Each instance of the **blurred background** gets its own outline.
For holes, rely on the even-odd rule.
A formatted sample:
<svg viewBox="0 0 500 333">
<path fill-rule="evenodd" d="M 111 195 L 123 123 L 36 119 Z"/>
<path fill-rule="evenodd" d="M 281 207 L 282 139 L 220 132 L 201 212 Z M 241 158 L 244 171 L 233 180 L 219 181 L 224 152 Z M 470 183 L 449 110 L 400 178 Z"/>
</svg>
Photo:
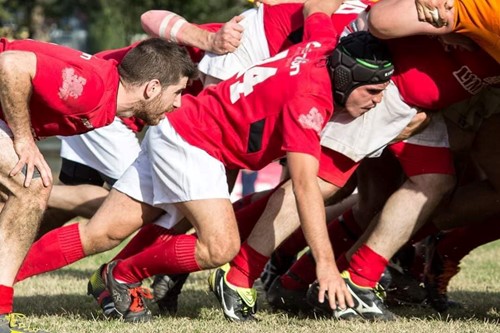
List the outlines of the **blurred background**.
<svg viewBox="0 0 500 333">
<path fill-rule="evenodd" d="M 178 13 L 190 21 L 197 23 L 218 22 L 224 22 L 252 5 L 246 0 L 81 0 L 0 0 L 0 36 L 10 38 L 29 38 L 63 44 L 89 53 L 93 53 L 106 49 L 123 47 L 136 40 L 145 37 L 140 25 L 140 15 L 147 10 L 156 9 L 164 9 Z"/>
</svg>

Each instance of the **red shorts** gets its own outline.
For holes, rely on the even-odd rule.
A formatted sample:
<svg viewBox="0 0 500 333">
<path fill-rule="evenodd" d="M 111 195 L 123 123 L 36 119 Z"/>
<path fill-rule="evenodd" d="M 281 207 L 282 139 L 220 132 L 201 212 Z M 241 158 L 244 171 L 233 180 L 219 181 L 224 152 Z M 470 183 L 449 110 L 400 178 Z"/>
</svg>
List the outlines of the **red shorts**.
<svg viewBox="0 0 500 333">
<path fill-rule="evenodd" d="M 452 154 L 448 147 L 434 147 L 418 145 L 404 142 L 400 142 L 387 146 L 399 161 L 405 173 L 408 177 L 424 174 L 445 174 L 452 175 L 455 173 Z M 360 162 L 356 163 L 347 157 L 326 147 L 322 147 L 319 166 L 318 176 L 323 180 L 342 188 L 359 165 Z"/>
<path fill-rule="evenodd" d="M 319 166 L 318 176 L 322 179 L 326 181 L 339 187 L 343 187 L 350 177 L 354 172 L 359 165 L 360 162 L 355 162 L 340 153 L 327 148 L 322 146 L 321 151 Z"/>
<path fill-rule="evenodd" d="M 419 145 L 403 142 L 400 142 L 387 146 L 399 161 L 407 177 L 424 174 L 446 174 L 451 175 L 455 174 L 452 154 L 449 147 L 435 147 Z"/>
</svg>

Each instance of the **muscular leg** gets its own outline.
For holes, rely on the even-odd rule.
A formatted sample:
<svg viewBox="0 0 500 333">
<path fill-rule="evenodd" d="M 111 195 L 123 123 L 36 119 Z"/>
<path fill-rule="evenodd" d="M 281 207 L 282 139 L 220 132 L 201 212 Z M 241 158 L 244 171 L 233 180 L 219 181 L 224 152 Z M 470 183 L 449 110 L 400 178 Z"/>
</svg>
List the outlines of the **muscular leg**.
<svg viewBox="0 0 500 333">
<path fill-rule="evenodd" d="M 73 186 L 65 185 L 54 185 L 48 203 L 49 207 L 73 212 L 74 216 L 80 216 L 86 218 L 91 218 L 103 202 L 109 191 L 105 188 L 93 185 L 77 185 Z"/>
<path fill-rule="evenodd" d="M 140 202 L 112 188 L 109 195 L 96 213 L 88 222 L 81 224 L 74 224 L 55 229 L 45 235 L 33 244 L 15 280 L 20 281 L 31 276 L 54 270 L 63 267 L 81 259 L 86 256 L 106 251 L 116 246 L 127 237 L 144 225 L 153 222 L 164 212 L 160 209 Z"/>
<path fill-rule="evenodd" d="M 356 248 L 365 243 L 374 251 L 388 260 L 410 239 L 411 234 L 415 232 L 425 222 L 446 193 L 451 189 L 454 183 L 454 177 L 449 175 L 435 174 L 426 174 L 411 177 L 392 195 L 389 198 L 380 214 L 372 221 L 367 229 L 354 248 L 349 251 L 349 255 L 352 255 Z"/>
<path fill-rule="evenodd" d="M 484 121 L 477 133 L 471 148 L 470 153 L 472 160 L 476 162 L 485 175 L 486 179 L 465 185 L 459 188 L 454 194 L 453 199 L 449 206 L 442 207 L 433 219 L 433 221 L 440 229 L 447 229 L 457 226 L 461 226 L 485 220 L 500 213 L 500 205 L 497 204 L 500 200 L 500 147 L 497 143 L 500 131 L 500 115 L 494 115 Z M 454 136 L 459 136 L 463 131 Z"/>
<path fill-rule="evenodd" d="M 329 218 L 329 235 L 337 257 L 345 253 L 353 244 L 357 239 L 356 237 L 362 234 L 362 230 L 366 228 L 373 217 L 380 211 L 387 199 L 400 185 L 402 181 L 401 167 L 392 154 L 384 152 L 380 158 L 364 159 L 356 171 L 356 176 L 358 188 L 358 198 L 352 207 L 352 210 L 344 209 L 338 213 L 335 217 L 342 215 L 342 222 L 338 219 Z M 315 277 L 314 271 L 315 265 L 310 256 L 302 256 L 290 270 L 291 275 L 285 275 L 280 279 L 284 289 L 306 289 L 314 281 Z M 338 262 L 340 269 L 346 268 L 347 264 Z"/>
<path fill-rule="evenodd" d="M 91 219 L 86 223 L 80 224 L 79 231 L 82 245 L 85 255 L 90 255 L 103 252 L 113 248 L 119 244 L 127 237 L 144 225 L 152 222 L 158 218 L 163 212 L 160 208 L 153 207 L 149 205 L 133 199 L 125 194 L 113 189 L 112 189 L 102 205 Z"/>
<path fill-rule="evenodd" d="M 287 181 L 281 188 L 272 195 L 264 212 L 251 233 L 247 240 L 248 245 L 249 245 L 258 252 L 266 256 L 270 256 L 273 251 L 289 236 L 300 226 L 300 222 L 295 203 L 295 198 L 293 193 L 291 181 Z M 318 177 L 318 182 L 324 198 L 329 198 L 340 188 L 323 180 Z"/>
<path fill-rule="evenodd" d="M 195 254 L 196 261 L 202 269 L 217 267 L 228 262 L 235 256 L 239 249 L 240 245 L 240 240 L 235 215 L 230 201 L 226 199 L 210 199 L 206 200 L 197 200 L 174 204 L 191 223 L 197 232 L 197 238 Z"/>
<path fill-rule="evenodd" d="M 44 187 L 40 178 L 34 179 L 28 189 L 23 186 L 24 176 L 22 173 L 14 177 L 10 177 L 9 173 L 17 162 L 18 158 L 13 148 L 13 141 L 9 138 L 0 138 L 0 190 L 5 201 L 0 213 L 0 264 L 2 268 L 0 271 L 0 285 L 10 288 L 13 285 L 15 277 L 25 257 L 38 229 L 41 216 L 46 207 L 46 203 L 50 192 L 50 187 Z M 2 306 L 2 313 L 8 313 L 12 311 L 12 299 L 10 299 L 10 311 L 7 306 Z M 2 294 L 2 305 L 9 302 Z"/>
<path fill-rule="evenodd" d="M 108 190 L 102 187 L 93 185 L 54 185 L 49 198 L 48 207 L 44 214 L 37 237 L 37 239 L 49 231 L 61 226 L 76 217 L 80 216 L 88 219 L 91 218 L 100 206 L 109 192 Z"/>
<path fill-rule="evenodd" d="M 175 204 L 192 223 L 196 231 L 196 235 L 176 235 L 172 229 L 162 236 L 163 240 L 155 241 L 130 257 L 125 258 L 113 265 L 113 275 L 115 279 L 134 285 L 153 275 L 162 274 L 179 274 L 188 273 L 204 269 L 215 268 L 228 262 L 238 253 L 240 242 L 236 222 L 230 201 L 226 199 L 206 199 L 179 203 Z"/>
</svg>

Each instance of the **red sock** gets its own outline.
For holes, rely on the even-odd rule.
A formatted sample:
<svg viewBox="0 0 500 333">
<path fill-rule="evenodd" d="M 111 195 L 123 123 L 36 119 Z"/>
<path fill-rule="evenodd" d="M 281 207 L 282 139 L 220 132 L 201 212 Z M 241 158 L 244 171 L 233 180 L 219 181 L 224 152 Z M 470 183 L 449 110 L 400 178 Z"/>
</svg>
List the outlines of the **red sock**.
<svg viewBox="0 0 500 333">
<path fill-rule="evenodd" d="M 292 266 L 286 274 L 281 277 L 281 282 L 285 289 L 299 290 L 307 289 L 312 282 L 316 279 L 316 267 L 314 259 L 312 255 L 308 252 L 300 257 Z"/>
<path fill-rule="evenodd" d="M 332 221 L 328 225 L 328 233 L 334 252 L 340 254 L 344 253 L 350 249 L 354 244 L 362 233 L 362 231 L 359 226 L 356 222 L 352 213 L 352 209 L 350 209 L 345 212 L 338 218 Z"/>
<path fill-rule="evenodd" d="M 7 314 L 12 313 L 13 309 L 13 288 L 8 286 L 0 285 L 0 314 Z"/>
<path fill-rule="evenodd" d="M 260 218 L 263 212 L 272 193 L 270 193 L 265 195 L 265 196 L 237 211 L 235 213 L 236 218 L 241 241 L 244 242 L 248 237 L 252 231 L 255 225 Z"/>
<path fill-rule="evenodd" d="M 440 255 L 448 259 L 458 263 L 468 254 L 474 249 L 482 245 L 496 240 L 500 238 L 500 224 L 498 219 L 492 219 L 478 225 L 478 224 L 460 228 L 455 228 L 444 234 L 441 240 L 438 241 L 437 249 Z"/>
<path fill-rule="evenodd" d="M 168 229 L 155 224 L 148 224 L 140 229 L 139 231 L 129 242 L 112 260 L 118 260 L 125 259 L 139 253 L 145 249 L 149 247 L 153 246 L 157 244 L 164 243 L 172 237 L 172 232 Z"/>
<path fill-rule="evenodd" d="M 172 235 L 170 239 L 165 243 L 156 244 L 143 250 L 139 253 L 135 255 L 118 262 L 113 271 L 113 275 L 117 280 L 129 283 L 134 283 L 139 282 L 148 277 L 159 274 L 179 274 L 199 271 L 200 267 L 196 261 L 195 256 L 197 237 L 193 235 Z"/>
<path fill-rule="evenodd" d="M 359 286 L 374 288 L 379 280 L 388 262 L 388 260 L 376 253 L 365 244 L 363 244 L 352 256 L 348 270 L 350 274 L 352 281 Z"/>
<path fill-rule="evenodd" d="M 226 276 L 228 282 L 236 286 L 247 288 L 251 288 L 256 280 L 260 277 L 265 265 L 269 259 L 269 257 L 262 255 L 245 242 L 242 245 L 239 252 L 231 263 L 231 267 Z"/>
<path fill-rule="evenodd" d="M 304 249 L 307 245 L 302 229 L 299 227 L 296 231 L 289 236 L 275 251 L 278 257 L 282 258 L 293 257 L 297 255 L 300 251 Z"/>
<path fill-rule="evenodd" d="M 241 242 L 243 243 L 249 236 L 266 207 L 269 200 L 273 193 L 280 188 L 285 181 L 283 181 L 270 191 L 262 197 L 257 200 L 246 205 L 240 209 L 236 210 L 235 211 Z"/>
<path fill-rule="evenodd" d="M 46 272 L 55 270 L 75 262 L 85 257 L 80 238 L 78 222 L 70 225 L 55 229 L 46 234 L 32 245 L 16 277 L 16 283 L 29 277 Z"/>
</svg>

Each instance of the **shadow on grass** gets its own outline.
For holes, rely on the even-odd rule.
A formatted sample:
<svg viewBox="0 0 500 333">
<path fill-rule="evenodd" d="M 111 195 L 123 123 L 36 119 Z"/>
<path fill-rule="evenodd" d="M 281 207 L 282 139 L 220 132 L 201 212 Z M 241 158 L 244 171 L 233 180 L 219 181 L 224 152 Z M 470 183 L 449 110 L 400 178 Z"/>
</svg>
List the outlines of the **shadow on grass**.
<svg viewBox="0 0 500 333">
<path fill-rule="evenodd" d="M 68 279 L 73 278 L 81 280 L 88 280 L 90 277 L 94 272 L 94 270 L 89 269 L 73 268 L 69 268 L 65 267 L 64 269 L 60 269 L 52 272 L 46 273 L 44 273 L 48 276 L 53 275 L 53 276 L 58 278 L 59 279 Z M 95 270 L 99 267 L 97 264 Z"/>
<path fill-rule="evenodd" d="M 15 297 L 14 309 L 27 315 L 44 316 L 73 316 L 82 319 L 94 320 L 96 317 L 100 317 L 104 318 L 100 313 L 96 302 L 91 296 L 71 294 L 65 294 L 61 295 L 53 295 L 47 296 L 43 295 L 31 296 L 21 296 Z"/>
<path fill-rule="evenodd" d="M 42 316 L 68 316 L 86 320 L 105 319 L 96 302 L 91 296 L 74 294 L 63 294 L 59 295 L 51 295 L 19 296 L 15 297 L 15 311 L 23 313 L 27 315 Z M 182 293 L 179 300 L 179 310 L 176 317 L 181 318 L 199 318 L 201 311 L 208 309 L 219 311 L 218 304 L 214 296 L 201 291 L 187 290 Z M 148 300 L 147 304 L 154 316 L 160 316 L 157 305 Z"/>
<path fill-rule="evenodd" d="M 459 291 L 450 293 L 450 298 L 462 304 L 462 308 L 452 308 L 444 313 L 438 313 L 428 306 L 416 306 L 412 307 L 406 306 L 391 307 L 390 310 L 400 317 L 406 319 L 478 322 L 493 322 L 500 323 L 500 292 Z M 32 296 L 20 296 L 15 298 L 15 309 L 28 315 L 45 316 L 59 315 L 73 317 L 85 320 L 105 319 L 99 310 L 98 306 L 91 296 L 74 294 L 64 294 L 47 296 L 42 295 Z M 210 292 L 206 286 L 205 278 L 194 275 L 189 281 L 179 298 L 179 306 L 176 318 L 195 319 L 205 317 L 207 311 L 212 315 L 218 312 L 223 319 L 222 310 L 214 295 Z M 265 300 L 264 293 L 259 294 L 259 313 L 264 317 L 274 313 Z M 93 272 L 85 270 L 69 270 L 63 272 L 78 278 L 86 278 Z M 159 316 L 157 305 L 148 301 L 148 305 L 154 316 Z M 297 316 L 296 319 L 310 319 L 310 316 Z M 197 284 L 198 288 L 192 289 Z M 58 274 L 64 273 L 59 270 Z M 202 288 L 198 286 L 205 284 Z"/>
<path fill-rule="evenodd" d="M 495 292 L 462 291 L 458 292 L 453 292 L 449 294 L 451 300 L 455 301 L 457 306 L 451 306 L 447 312 L 439 313 L 429 306 L 393 306 L 389 309 L 400 317 L 408 319 L 418 319 L 441 320 L 445 321 L 452 320 L 457 321 L 500 322 L 500 292 Z"/>
</svg>

